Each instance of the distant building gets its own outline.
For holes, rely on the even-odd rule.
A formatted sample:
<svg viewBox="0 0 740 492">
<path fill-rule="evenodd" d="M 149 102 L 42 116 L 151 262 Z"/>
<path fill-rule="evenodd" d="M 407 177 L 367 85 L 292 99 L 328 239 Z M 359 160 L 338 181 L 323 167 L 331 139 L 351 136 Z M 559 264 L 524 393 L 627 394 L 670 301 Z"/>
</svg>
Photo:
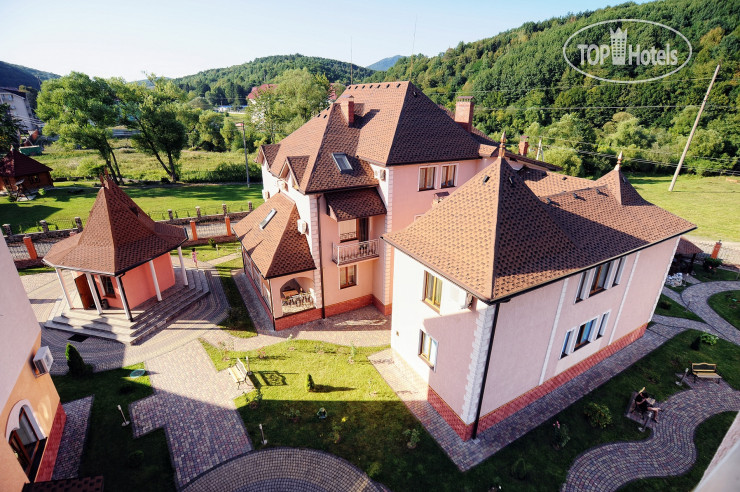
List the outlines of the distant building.
<svg viewBox="0 0 740 492">
<path fill-rule="evenodd" d="M 0 160 L 0 190 L 11 192 L 24 191 L 29 191 L 54 185 L 50 173 L 53 170 L 47 166 L 24 154 L 17 149 L 13 149 Z"/>
<path fill-rule="evenodd" d="M 5 88 L 0 88 L 0 104 L 5 104 L 9 105 L 11 115 L 19 121 L 19 125 L 21 129 L 30 132 L 43 128 L 43 123 L 34 114 L 24 92 L 15 89 Z"/>
<path fill-rule="evenodd" d="M 4 439 L 0 443 L 0 491 L 21 491 L 26 483 L 51 480 L 66 420 L 66 416 L 57 392 L 47 369 L 49 361 L 35 363 L 34 358 L 45 353 L 41 345 L 41 331 L 5 241 L 0 238 L 0 276 L 3 280 L 3 286 L 0 292 L 0 382 L 0 430 Z M 54 364 L 65 364 L 63 360 Z"/>
<path fill-rule="evenodd" d="M 252 87 L 250 92 L 247 96 L 248 103 L 253 103 L 257 97 L 259 97 L 262 93 L 273 90 L 277 87 L 277 84 L 261 84 L 263 85 Z"/>
</svg>

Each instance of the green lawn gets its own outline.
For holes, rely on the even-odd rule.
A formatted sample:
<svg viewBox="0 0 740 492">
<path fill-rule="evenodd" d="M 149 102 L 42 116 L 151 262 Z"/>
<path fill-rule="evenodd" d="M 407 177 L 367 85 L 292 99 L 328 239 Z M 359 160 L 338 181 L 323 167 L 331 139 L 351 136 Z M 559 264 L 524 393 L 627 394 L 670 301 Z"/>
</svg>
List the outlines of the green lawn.
<svg viewBox="0 0 740 492">
<path fill-rule="evenodd" d="M 393 490 L 488 490 L 498 482 L 507 490 L 556 490 L 564 481 L 568 470 L 576 457 L 592 447 L 613 441 L 645 439 L 649 434 L 637 431 L 638 424 L 622 416 L 628 406 L 631 393 L 643 386 L 661 402 L 681 389 L 674 384 L 676 373 L 681 373 L 690 361 L 699 359 L 717 363 L 724 379 L 735 388 L 740 388 L 740 366 L 734 362 L 740 357 L 740 348 L 722 340 L 713 346 L 702 344 L 699 352 L 692 350 L 689 345 L 701 332 L 689 331 L 679 335 L 602 386 L 470 471 L 461 473 L 397 398 L 365 357 L 380 348 L 357 348 L 353 364 L 348 363 L 351 348 L 312 341 L 290 341 L 248 352 L 255 382 L 259 384 L 264 398 L 257 409 L 248 407 L 245 396 L 235 400 L 253 441 L 260 449 L 259 422 L 264 425 L 268 446 L 298 446 L 325 450 L 349 460 Z M 605 429 L 593 429 L 584 416 L 584 407 L 591 401 L 606 405 L 613 415 L 613 423 Z M 558 452 L 551 445 L 554 420 L 568 426 L 572 440 Z M 531 473 L 525 481 L 514 479 L 509 471 L 518 457 L 524 457 Z M 231 360 L 223 361 L 218 349 L 204 343 L 217 368 L 222 369 L 233 363 L 233 357 L 244 357 L 244 353 L 230 352 Z M 696 433 L 697 443 L 705 454 L 714 454 L 715 438 Z M 419 429 L 421 437 L 418 447 L 412 451 L 406 447 L 405 429 Z M 726 428 L 725 423 L 711 420 L 702 429 L 712 436 Z M 309 394 L 305 390 L 305 378 L 309 372 L 321 390 Z M 300 411 L 301 421 L 293 424 L 284 414 L 293 408 Z M 329 417 L 322 421 L 315 416 L 321 406 L 327 410 Z M 701 462 L 690 477 L 700 477 L 707 463 Z M 695 485 L 698 478 L 691 478 L 687 480 Z M 335 443 L 335 430 L 341 439 Z"/>
<path fill-rule="evenodd" d="M 200 206 L 203 215 L 222 213 L 221 203 L 226 203 L 230 211 L 247 210 L 247 202 L 251 200 L 255 208 L 263 202 L 261 194 L 261 185 L 254 185 L 247 189 L 245 185 L 169 185 L 151 187 L 129 186 L 123 187 L 124 191 L 146 212 L 155 220 L 163 220 L 168 218 L 167 210 L 171 209 L 180 217 L 195 216 L 195 206 Z M 62 229 L 72 227 L 74 216 L 79 216 L 86 221 L 99 189 L 86 184 L 79 195 L 70 193 L 73 188 L 69 186 L 64 186 L 48 191 L 45 197 L 40 197 L 31 202 L 18 202 L 12 203 L 0 198 L 0 224 L 10 223 L 16 233 L 19 225 L 25 226 L 24 231 L 37 229 L 39 220 L 46 220 L 52 229 L 57 228 Z"/>
<path fill-rule="evenodd" d="M 737 204 L 740 200 L 740 183 L 729 182 L 723 177 L 700 177 L 692 175 L 680 175 L 673 192 L 667 191 L 672 176 L 657 176 L 629 175 L 630 182 L 646 200 L 688 220 L 697 225 L 698 229 L 691 233 L 697 236 L 730 241 L 740 241 L 740 230 L 737 226 Z"/>
<path fill-rule="evenodd" d="M 19 276 L 30 275 L 41 273 L 46 273 L 56 271 L 52 268 L 48 267 L 32 267 L 30 268 L 18 270 Z"/>
<path fill-rule="evenodd" d="M 75 150 L 65 149 L 58 145 L 54 144 L 45 148 L 43 155 L 34 157 L 38 161 L 52 168 L 52 178 L 79 176 L 85 175 L 91 166 L 99 166 L 105 163 L 95 150 Z M 244 170 L 244 151 L 228 152 L 210 152 L 194 150 L 183 150 L 179 162 L 181 169 L 181 178 L 186 181 L 190 179 L 201 179 L 206 172 L 213 171 L 220 167 L 233 168 Z M 126 178 L 158 181 L 163 177 L 168 177 L 164 170 L 155 157 L 146 155 L 135 150 L 128 139 L 113 139 L 112 144 L 122 175 Z M 250 177 L 256 180 L 260 175 L 259 165 L 255 163 L 256 153 L 249 155 L 250 167 Z M 238 175 L 239 180 L 246 179 Z"/>
<path fill-rule="evenodd" d="M 655 314 L 672 317 L 683 318 L 703 322 L 703 321 L 699 316 L 663 294 L 661 294 L 660 298 L 655 310 Z"/>
<path fill-rule="evenodd" d="M 716 451 L 736 417 L 737 412 L 724 412 L 711 417 L 697 427 L 694 440 L 697 448 L 697 460 L 694 466 L 687 474 L 673 477 L 642 479 L 631 483 L 620 490 L 624 492 L 664 491 L 668 492 L 677 491 L 688 491 L 693 489 L 701 479 L 705 470 L 711 461 Z M 701 440 L 695 437 L 701 435 Z"/>
<path fill-rule="evenodd" d="M 224 291 L 230 307 L 227 318 L 218 325 L 233 336 L 244 338 L 250 338 L 256 336 L 257 334 L 254 324 L 245 305 L 242 297 L 231 274 L 231 270 L 242 268 L 242 260 L 241 257 L 214 266 L 221 280 Z M 236 243 L 229 243 L 223 251 L 228 253 L 235 252 L 236 248 Z M 211 249 L 210 246 L 203 246 L 198 249 L 206 255 L 207 249 Z"/>
<path fill-rule="evenodd" d="M 740 302 L 737 301 L 740 299 L 740 290 L 731 291 L 721 292 L 709 297 L 708 302 L 709 306 L 718 314 L 728 322 L 740 330 Z"/>
<path fill-rule="evenodd" d="M 104 475 L 106 491 L 147 491 L 174 490 L 174 475 L 163 429 L 159 429 L 145 436 L 134 439 L 131 426 L 121 427 L 122 418 L 117 408 L 119 403 L 129 417 L 128 404 L 153 394 L 148 375 L 133 380 L 128 377 L 133 369 L 145 368 L 143 364 L 94 374 L 85 378 L 77 378 L 70 376 L 54 376 L 53 380 L 63 403 L 94 394 L 91 418 L 81 466 L 81 476 Z M 138 450 L 143 452 L 141 463 L 134 463 L 129 455 Z"/>
<path fill-rule="evenodd" d="M 732 271 L 720 268 L 715 269 L 713 272 L 709 272 L 700 265 L 697 265 L 694 270 L 694 277 L 702 282 L 717 281 L 734 281 L 740 279 L 740 278 L 737 272 Z"/>
</svg>

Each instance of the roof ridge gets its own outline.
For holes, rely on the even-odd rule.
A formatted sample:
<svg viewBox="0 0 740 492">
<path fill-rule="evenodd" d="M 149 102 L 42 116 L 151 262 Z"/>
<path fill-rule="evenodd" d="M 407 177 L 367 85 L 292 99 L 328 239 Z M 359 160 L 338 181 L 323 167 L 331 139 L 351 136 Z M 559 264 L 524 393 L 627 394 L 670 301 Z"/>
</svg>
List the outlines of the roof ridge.
<svg viewBox="0 0 740 492">
<path fill-rule="evenodd" d="M 334 102 L 324 111 L 328 112 L 326 116 L 322 118 L 324 127 L 318 142 L 316 154 L 313 156 L 313 160 L 309 155 L 308 161 L 299 185 L 299 187 L 304 193 L 308 192 L 307 187 L 321 154 L 322 147 L 326 139 L 330 125 L 329 124 L 331 119 L 338 109 L 338 103 Z"/>
</svg>

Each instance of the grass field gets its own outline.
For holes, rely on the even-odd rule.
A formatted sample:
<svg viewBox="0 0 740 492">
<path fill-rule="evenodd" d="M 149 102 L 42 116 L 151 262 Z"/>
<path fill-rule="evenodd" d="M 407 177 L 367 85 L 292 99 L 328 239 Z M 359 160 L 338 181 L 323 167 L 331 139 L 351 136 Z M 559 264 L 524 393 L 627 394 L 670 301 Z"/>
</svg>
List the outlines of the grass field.
<svg viewBox="0 0 740 492">
<path fill-rule="evenodd" d="M 632 392 L 643 386 L 660 402 L 683 389 L 674 384 L 676 374 L 698 357 L 718 363 L 724 379 L 734 388 L 740 387 L 740 365 L 734 363 L 740 355 L 740 348 L 721 339 L 716 345 L 701 344 L 699 353 L 689 347 L 700 332 L 688 331 L 675 337 L 588 395 L 573 395 L 577 400 L 572 405 L 468 472 L 461 473 L 410 413 L 368 361 L 367 356 L 380 348 L 356 348 L 351 364 L 352 347 L 300 340 L 289 341 L 245 353 L 232 351 L 225 362 L 218 348 L 203 343 L 218 370 L 234 363 L 233 358 L 248 355 L 256 384 L 264 397 L 257 408 L 250 408 L 245 395 L 235 400 L 253 442 L 261 449 L 258 424 L 263 423 L 269 446 L 293 446 L 320 449 L 347 459 L 393 490 L 487 491 L 500 484 L 504 490 L 552 491 L 559 488 L 575 458 L 592 447 L 609 442 L 643 440 L 650 434 L 638 432 L 638 424 L 624 417 Z M 671 480 L 675 490 L 691 490 L 701 477 L 732 416 L 706 421 L 694 437 L 702 455 L 689 474 Z M 583 413 L 589 401 L 607 405 L 613 418 L 613 423 L 604 429 L 592 427 Z M 551 444 L 555 419 L 568 427 L 571 439 L 563 449 L 555 450 Z M 525 459 L 530 473 L 524 481 L 512 477 L 512 466 L 521 456 Z M 418 429 L 420 440 L 416 449 L 407 448 L 406 429 Z M 318 388 L 317 392 L 307 392 L 304 383 L 309 372 Z M 287 414 L 293 409 L 300 411 L 300 420 L 292 423 Z M 315 414 L 322 406 L 329 414 L 325 420 L 319 420 Z"/>
<path fill-rule="evenodd" d="M 105 163 L 95 150 L 69 150 L 55 144 L 44 148 L 44 155 L 33 158 L 53 169 L 52 178 L 78 176 L 84 176 L 90 167 L 103 165 Z M 155 157 L 146 155 L 135 150 L 128 139 L 115 139 L 111 142 L 123 176 L 133 179 L 158 181 L 167 175 Z M 196 179 L 201 177 L 201 173 L 215 170 L 220 166 L 241 166 L 240 169 L 244 170 L 244 151 L 230 152 L 214 152 L 183 150 L 179 162 L 181 166 L 181 176 L 183 180 Z M 255 179 L 261 175 L 259 165 L 254 162 L 256 155 L 252 153 L 249 157 L 250 165 L 250 176 Z"/>
<path fill-rule="evenodd" d="M 699 227 L 690 234 L 715 240 L 721 239 L 725 241 L 740 241 L 740 231 L 738 215 L 738 203 L 740 203 L 740 183 L 727 181 L 725 177 L 700 177 L 692 175 L 680 175 L 673 192 L 667 191 L 672 176 L 651 176 L 629 175 L 630 182 L 646 200 L 690 221 Z"/>
<path fill-rule="evenodd" d="M 707 301 L 710 307 L 718 314 L 728 322 L 740 330 L 740 302 L 737 301 L 740 299 L 740 291 L 735 290 L 733 291 L 720 292 L 710 297 Z"/>
<path fill-rule="evenodd" d="M 260 183 L 249 188 L 244 185 L 236 184 L 208 185 L 171 185 L 146 187 L 138 186 L 124 186 L 124 191 L 146 212 L 155 220 L 162 220 L 168 217 L 167 210 L 172 209 L 180 217 L 195 216 L 195 206 L 200 206 L 203 215 L 209 214 L 222 213 L 221 203 L 226 203 L 231 211 L 247 210 L 247 202 L 251 200 L 255 208 L 263 202 Z M 61 183 L 62 185 L 31 202 L 17 202 L 11 203 L 0 197 L 0 224 L 11 224 L 15 233 L 19 225 L 24 227 L 24 231 L 37 229 L 39 220 L 46 220 L 52 229 L 57 228 L 62 229 L 71 227 L 75 215 L 86 221 L 99 188 L 94 188 L 91 182 L 83 183 Z M 69 193 L 76 187 L 83 190 L 79 193 Z"/>
<path fill-rule="evenodd" d="M 697 315 L 663 294 L 661 294 L 659 301 L 655 309 L 655 314 L 672 317 L 683 318 L 703 322 L 703 320 Z"/>
</svg>

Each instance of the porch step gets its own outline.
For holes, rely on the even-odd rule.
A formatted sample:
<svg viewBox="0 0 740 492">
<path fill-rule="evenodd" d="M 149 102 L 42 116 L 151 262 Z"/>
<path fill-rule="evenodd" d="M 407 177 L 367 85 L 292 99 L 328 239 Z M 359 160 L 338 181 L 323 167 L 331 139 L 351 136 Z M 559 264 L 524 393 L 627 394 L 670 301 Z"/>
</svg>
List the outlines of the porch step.
<svg viewBox="0 0 740 492">
<path fill-rule="evenodd" d="M 132 312 L 133 322 L 127 320 L 122 310 L 105 310 L 101 316 L 95 310 L 67 309 L 65 302 L 58 302 L 49 319 L 44 327 L 63 331 L 117 341 L 126 344 L 137 344 L 161 330 L 176 318 L 190 310 L 202 298 L 211 292 L 207 273 L 203 271 L 187 269 L 188 287 L 183 284 L 179 268 L 175 268 L 176 284 L 162 293 L 162 301 L 150 300 L 139 306 Z"/>
</svg>

